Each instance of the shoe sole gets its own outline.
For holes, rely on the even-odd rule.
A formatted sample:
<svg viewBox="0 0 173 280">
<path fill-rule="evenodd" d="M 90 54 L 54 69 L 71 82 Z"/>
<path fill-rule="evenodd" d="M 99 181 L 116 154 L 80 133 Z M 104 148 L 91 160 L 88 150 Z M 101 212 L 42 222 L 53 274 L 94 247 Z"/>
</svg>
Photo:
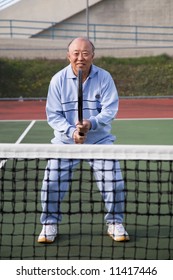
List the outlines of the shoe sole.
<svg viewBox="0 0 173 280">
<path fill-rule="evenodd" d="M 40 238 L 36 241 L 39 243 L 48 243 L 49 244 L 54 242 L 56 240 L 54 239 L 53 241 L 46 238 L 47 237 L 44 237 Z"/>
<path fill-rule="evenodd" d="M 108 232 L 107 232 L 110 237 L 115 241 L 120 242 L 125 241 L 129 241 L 130 239 L 128 235 L 124 235 L 116 237 L 115 237 L 111 234 Z"/>
</svg>

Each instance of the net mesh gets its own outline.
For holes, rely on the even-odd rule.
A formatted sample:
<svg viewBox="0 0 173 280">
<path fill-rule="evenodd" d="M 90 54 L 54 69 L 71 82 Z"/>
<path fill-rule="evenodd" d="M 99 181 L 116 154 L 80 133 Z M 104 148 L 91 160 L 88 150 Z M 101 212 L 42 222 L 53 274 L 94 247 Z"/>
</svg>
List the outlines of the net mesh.
<svg viewBox="0 0 173 280">
<path fill-rule="evenodd" d="M 56 145 L 18 144 L 1 144 L 0 149 L 0 259 L 125 259 L 173 259 L 173 146 L 157 146 L 85 145 L 68 145 L 60 146 Z M 73 175 L 69 177 L 69 189 L 65 196 L 61 206 L 62 220 L 59 226 L 59 233 L 54 243 L 50 244 L 41 244 L 36 241 L 41 230 L 40 216 L 42 212 L 41 203 L 41 188 L 47 161 L 54 158 L 60 161 L 67 158 L 71 160 L 80 159 Z M 106 208 L 97 186 L 98 180 L 88 162 L 94 163 L 97 159 L 103 159 L 103 167 L 105 161 L 114 161 L 119 160 L 125 184 L 125 194 L 124 225 L 130 236 L 130 242 L 116 242 L 107 235 L 107 227 L 105 223 Z M 106 185 L 111 178 L 104 178 L 102 183 Z"/>
</svg>

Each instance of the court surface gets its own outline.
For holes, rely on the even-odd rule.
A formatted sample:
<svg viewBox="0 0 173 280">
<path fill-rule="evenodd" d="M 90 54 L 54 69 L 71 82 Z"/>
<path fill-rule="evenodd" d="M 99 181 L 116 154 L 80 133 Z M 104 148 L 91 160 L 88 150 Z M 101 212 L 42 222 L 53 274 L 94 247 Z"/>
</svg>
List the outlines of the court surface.
<svg viewBox="0 0 173 280">
<path fill-rule="evenodd" d="M 120 109 L 117 120 L 113 122 L 112 133 L 117 136 L 116 144 L 129 144 L 134 145 L 138 144 L 155 145 L 173 145 L 173 99 L 138 99 L 134 100 L 130 99 L 120 99 Z M 53 132 L 46 122 L 45 109 L 45 101 L 16 101 L 10 102 L 4 101 L 0 103 L 0 143 L 49 143 L 53 136 Z M 74 215 L 72 225 L 69 232 L 69 227 L 66 223 L 69 217 L 65 217 L 60 233 L 60 238 L 53 245 L 48 246 L 37 244 L 32 235 L 28 239 L 24 239 L 23 258 L 31 258 L 34 249 L 37 255 L 36 258 L 41 259 L 46 255 L 48 259 L 57 259 L 57 247 L 63 259 L 67 259 L 69 239 L 70 237 L 74 256 L 79 254 L 79 248 L 76 233 L 78 223 L 80 219 L 80 215 Z M 137 227 L 138 233 L 138 238 L 133 237 L 133 221 L 134 217 L 127 221 L 131 224 L 128 230 L 132 240 L 126 244 L 117 244 L 112 247 L 112 241 L 105 234 L 103 241 L 105 248 L 103 254 L 103 258 L 108 259 L 110 253 L 109 248 L 117 247 L 113 256 L 115 259 L 121 257 L 122 248 L 126 245 L 127 253 L 126 258 L 133 258 L 134 254 L 134 249 L 133 245 L 142 249 L 137 252 L 136 258 L 143 259 L 143 251 L 145 251 L 145 244 L 149 242 L 153 244 L 155 243 L 154 235 L 157 234 L 156 229 L 152 228 L 150 232 L 152 236 L 151 240 L 146 240 L 145 232 L 141 226 Z M 103 213 L 101 213 L 93 218 L 94 228 L 90 229 L 89 219 L 90 221 L 90 214 L 82 216 L 85 221 L 82 231 L 84 235 L 80 241 L 81 248 L 87 252 L 87 248 L 90 246 L 88 237 L 86 232 L 93 232 L 92 244 L 98 259 L 101 253 L 99 247 L 99 232 L 106 231 L 104 224 L 102 227 Z M 16 225 L 13 240 L 14 244 L 13 249 L 16 259 L 21 257 L 19 248 L 21 228 L 24 221 L 29 221 L 25 228 L 26 233 L 33 232 L 32 217 L 28 215 L 25 218 L 22 214 L 15 217 Z M 0 255 L 1 259 L 8 259 L 10 255 L 10 249 L 7 238 L 3 237 L 4 242 L 7 246 Z M 156 250 L 150 250 L 148 257 L 150 259 L 156 259 Z M 36 233 L 39 233 L 41 228 L 39 224 L 39 215 L 36 217 L 37 223 Z M 165 260 L 168 255 L 163 255 L 158 257 Z M 90 211 L 87 204 L 84 204 L 85 210 Z M 145 222 L 145 217 L 139 217 L 141 222 Z M 7 226 L 12 218 L 8 216 Z M 31 200 L 34 199 L 34 194 L 32 194 Z M 29 203 L 28 207 L 33 206 Z M 167 227 L 165 223 L 165 232 Z M 160 232 L 161 235 L 166 233 Z"/>
<path fill-rule="evenodd" d="M 154 98 L 152 99 L 120 99 L 119 113 L 113 124 L 112 132 L 117 138 L 116 144 L 138 144 L 173 145 L 173 98 Z M 46 122 L 45 105 L 45 100 L 25 101 L 0 101 L 0 143 L 50 143 L 50 141 L 53 136 L 53 132 Z"/>
</svg>

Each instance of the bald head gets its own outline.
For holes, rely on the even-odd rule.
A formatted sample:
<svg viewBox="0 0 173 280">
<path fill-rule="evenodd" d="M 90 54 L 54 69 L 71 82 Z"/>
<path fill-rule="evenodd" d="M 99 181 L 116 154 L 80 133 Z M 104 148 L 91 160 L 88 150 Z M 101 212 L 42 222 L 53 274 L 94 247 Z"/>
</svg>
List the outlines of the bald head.
<svg viewBox="0 0 173 280">
<path fill-rule="evenodd" d="M 71 64 L 74 73 L 77 77 L 78 70 L 81 69 L 83 73 L 83 77 L 86 79 L 90 71 L 94 56 L 94 46 L 91 41 L 87 38 L 83 37 L 79 37 L 74 39 L 69 43 L 68 48 L 67 57 L 69 60 Z"/>
<path fill-rule="evenodd" d="M 93 44 L 88 38 L 84 37 L 78 37 L 74 39 L 68 44 L 68 52 L 71 46 L 72 45 L 79 42 L 79 43 L 83 41 L 83 42 L 87 42 L 85 43 L 91 46 L 89 47 L 91 47 L 93 54 L 95 50 L 95 46 Z"/>
</svg>

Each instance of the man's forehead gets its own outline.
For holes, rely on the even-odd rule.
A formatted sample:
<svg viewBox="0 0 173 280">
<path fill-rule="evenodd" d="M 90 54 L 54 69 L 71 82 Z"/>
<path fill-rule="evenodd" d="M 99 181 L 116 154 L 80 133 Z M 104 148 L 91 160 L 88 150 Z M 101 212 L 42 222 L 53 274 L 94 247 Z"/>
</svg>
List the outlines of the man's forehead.
<svg viewBox="0 0 173 280">
<path fill-rule="evenodd" d="M 69 47 L 69 50 L 74 51 L 82 50 L 83 51 L 90 51 L 92 48 L 91 44 L 88 42 L 90 41 L 77 39 L 73 41 Z"/>
</svg>

